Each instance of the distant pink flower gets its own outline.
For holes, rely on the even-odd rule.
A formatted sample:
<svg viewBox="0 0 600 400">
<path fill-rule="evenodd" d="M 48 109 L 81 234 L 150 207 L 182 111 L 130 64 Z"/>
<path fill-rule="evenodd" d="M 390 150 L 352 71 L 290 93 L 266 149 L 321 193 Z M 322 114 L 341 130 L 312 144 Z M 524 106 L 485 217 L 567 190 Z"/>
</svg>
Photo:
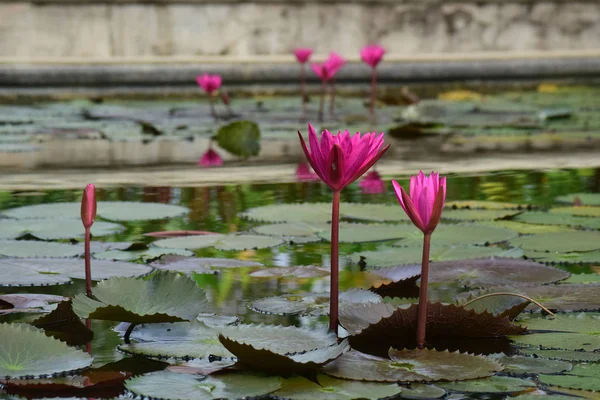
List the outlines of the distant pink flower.
<svg viewBox="0 0 600 400">
<path fill-rule="evenodd" d="M 382 59 L 386 51 L 383 47 L 376 45 L 370 45 L 363 48 L 360 53 L 361 59 L 367 64 L 373 68 L 377 66 Z"/>
<path fill-rule="evenodd" d="M 202 156 L 200 160 L 199 160 L 197 164 L 198 166 L 207 167 L 221 166 L 223 165 L 223 161 L 219 154 L 211 148 L 209 148 Z"/>
<path fill-rule="evenodd" d="M 400 204 L 415 226 L 420 229 L 423 233 L 428 234 L 432 233 L 439 222 L 445 201 L 446 193 L 446 177 L 440 178 L 438 173 L 432 173 L 427 177 L 421 170 L 417 176 L 411 176 L 410 181 L 410 197 L 406 192 L 394 179 L 392 182 L 396 196 Z"/>
<path fill-rule="evenodd" d="M 323 131 L 319 140 L 313 126 L 308 124 L 310 151 L 308 148 L 300 131 L 298 133 L 304 153 L 313 169 L 316 173 L 334 192 L 338 192 L 364 174 L 387 150 L 389 145 L 381 149 L 384 142 L 383 134 L 369 133 L 362 135 L 358 132 L 351 136 L 348 130 L 334 135 L 327 130 Z"/>
<path fill-rule="evenodd" d="M 324 64 L 328 70 L 331 77 L 335 76 L 336 73 L 345 65 L 346 61 L 345 59 L 338 54 L 334 52 L 331 52 L 328 58 L 325 62 Z"/>
<path fill-rule="evenodd" d="M 319 180 L 319 179 L 318 175 L 317 175 L 311 171 L 307 163 L 303 162 L 298 164 L 296 171 L 296 177 L 298 181 L 312 181 Z"/>
<path fill-rule="evenodd" d="M 313 63 L 312 65 L 311 63 L 311 68 L 320 79 L 324 82 L 330 81 L 331 77 L 330 72 L 325 63 Z"/>
<path fill-rule="evenodd" d="M 359 187 L 361 188 L 363 193 L 368 194 L 379 194 L 385 192 L 386 188 L 385 182 L 381 178 L 380 174 L 376 171 L 372 171 L 366 175 L 359 183 Z"/>
<path fill-rule="evenodd" d="M 294 52 L 298 62 L 303 64 L 307 62 L 314 51 L 310 48 L 296 48 Z"/>
<path fill-rule="evenodd" d="M 202 87 L 208 94 L 212 94 L 221 87 L 222 81 L 222 77 L 219 75 L 204 74 L 196 77 L 196 81 L 200 87 Z"/>
<path fill-rule="evenodd" d="M 81 205 L 81 219 L 83 224 L 86 229 L 89 229 L 93 225 L 96 215 L 96 211 L 97 207 L 95 186 L 92 184 L 88 184 L 84 190 Z"/>
</svg>

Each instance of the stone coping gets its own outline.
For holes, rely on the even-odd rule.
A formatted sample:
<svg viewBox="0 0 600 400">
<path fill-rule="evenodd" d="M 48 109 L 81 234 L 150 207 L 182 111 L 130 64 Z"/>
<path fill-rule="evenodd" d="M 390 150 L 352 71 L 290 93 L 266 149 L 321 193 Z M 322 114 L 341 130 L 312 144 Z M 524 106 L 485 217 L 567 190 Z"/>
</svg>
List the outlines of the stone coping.
<svg viewBox="0 0 600 400">
<path fill-rule="evenodd" d="M 44 4 L 75 4 L 79 5 L 92 4 L 189 4 L 231 4 L 246 3 L 269 4 L 295 4 L 300 5 L 313 3 L 320 4 L 324 2 L 323 0 L 0 0 L 0 3 L 21 3 Z M 596 3 L 598 0 L 327 0 L 328 3 L 345 4 L 437 4 L 445 3 L 466 4 L 526 4 L 549 3 Z"/>
</svg>

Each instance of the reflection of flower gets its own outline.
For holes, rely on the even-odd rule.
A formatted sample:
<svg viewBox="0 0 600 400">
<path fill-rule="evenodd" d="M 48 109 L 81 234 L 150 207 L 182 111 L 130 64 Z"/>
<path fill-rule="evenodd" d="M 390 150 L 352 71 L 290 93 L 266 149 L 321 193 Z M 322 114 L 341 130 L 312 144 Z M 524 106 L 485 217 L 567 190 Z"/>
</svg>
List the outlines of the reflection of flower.
<svg viewBox="0 0 600 400">
<path fill-rule="evenodd" d="M 298 181 L 312 181 L 319 180 L 319 179 L 318 175 L 317 175 L 311 171 L 307 163 L 303 162 L 298 164 L 296 171 L 296 177 Z"/>
<path fill-rule="evenodd" d="M 303 64 L 307 62 L 312 54 L 313 50 L 310 48 L 296 48 L 294 52 L 298 62 Z"/>
<path fill-rule="evenodd" d="M 223 165 L 223 161 L 219 154 L 211 148 L 209 148 L 202 156 L 198 162 L 197 165 L 204 167 L 222 166 Z"/>
<path fill-rule="evenodd" d="M 359 187 L 361 188 L 363 193 L 368 194 L 377 194 L 385 192 L 386 188 L 385 182 L 381 178 L 380 174 L 376 171 L 372 171 L 366 175 L 359 183 Z"/>
<path fill-rule="evenodd" d="M 205 90 L 208 94 L 212 94 L 221 87 L 222 79 L 220 75 L 202 74 L 204 75 L 197 76 L 196 81 L 200 87 Z"/>
</svg>

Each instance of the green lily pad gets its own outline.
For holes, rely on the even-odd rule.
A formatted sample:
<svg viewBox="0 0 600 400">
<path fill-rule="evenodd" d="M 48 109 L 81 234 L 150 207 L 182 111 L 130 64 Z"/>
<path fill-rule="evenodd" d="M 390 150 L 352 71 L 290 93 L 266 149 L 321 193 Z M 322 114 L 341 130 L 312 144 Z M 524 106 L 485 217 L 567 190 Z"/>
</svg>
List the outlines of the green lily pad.
<svg viewBox="0 0 600 400">
<path fill-rule="evenodd" d="M 596 283 L 600 283 L 600 274 L 594 273 L 592 274 L 571 274 L 571 276 L 567 279 L 561 282 L 561 283 L 568 284 L 583 284 Z"/>
<path fill-rule="evenodd" d="M 545 212 L 527 212 L 522 214 L 521 214 L 514 218 L 515 221 L 531 224 L 552 225 L 562 225 L 572 227 L 576 227 L 592 229 L 600 229 L 600 218 L 595 218 L 574 216 L 566 214 L 556 214 Z"/>
<path fill-rule="evenodd" d="M 90 366 L 93 359 L 88 354 L 74 348 L 69 347 L 64 343 L 46 336 L 44 332 L 28 325 L 2 323 L 0 327 L 0 335 L 2 339 L 0 347 L 0 377 L 15 378 L 29 376 L 50 375 L 77 370 Z"/>
<path fill-rule="evenodd" d="M 432 350 L 400 350 L 390 349 L 389 354 L 390 359 L 382 358 L 368 355 L 355 351 L 348 352 L 323 368 L 322 371 L 327 374 L 338 378 L 382 382 L 449 381 L 474 379 L 493 375 L 494 373 L 502 370 L 502 366 L 493 360 L 480 356 L 476 356 L 464 353 Z"/>
<path fill-rule="evenodd" d="M 445 208 L 456 209 L 479 209 L 496 210 L 517 209 L 526 208 L 527 205 L 512 203 L 489 201 L 467 200 L 458 200 L 458 201 L 445 202 Z"/>
<path fill-rule="evenodd" d="M 344 243 L 355 243 L 380 241 L 396 239 L 412 235 L 417 233 L 417 229 L 413 225 L 403 224 L 399 225 L 383 224 L 348 223 L 341 222 L 339 228 L 339 242 Z M 331 233 L 329 229 L 318 233 L 318 236 L 330 242 Z"/>
<path fill-rule="evenodd" d="M 328 312 L 329 304 L 329 293 L 308 293 L 306 294 L 291 294 L 265 298 L 257 300 L 251 303 L 250 308 L 257 312 L 266 314 L 289 315 L 305 314 L 312 315 L 324 315 Z M 351 307 L 358 304 L 378 303 L 382 300 L 380 296 L 370 291 L 359 289 L 352 289 L 340 293 L 339 299 L 340 307 Z"/>
<path fill-rule="evenodd" d="M 565 312 L 585 310 L 587 311 L 600 310 L 600 285 L 596 284 L 562 284 L 558 285 L 545 285 L 529 287 L 511 288 L 506 288 L 508 291 L 521 294 L 526 295 L 541 303 L 548 308 Z"/>
<path fill-rule="evenodd" d="M 124 202 L 97 202 L 97 215 L 107 220 L 118 221 L 128 221 L 151 220 L 170 218 L 185 215 L 190 211 L 185 207 L 158 203 Z M 70 218 L 79 219 L 81 206 L 80 202 L 72 202 L 70 203 L 64 203 L 44 204 L 14 208 L 6 210 L 0 214 L 10 218 L 20 219 L 63 218 Z"/>
<path fill-rule="evenodd" d="M 321 348 L 300 353 L 286 354 L 277 352 L 274 348 L 281 349 L 281 344 L 285 344 L 288 338 L 282 337 L 280 340 L 281 343 L 274 346 L 263 343 L 266 347 L 255 346 L 244 341 L 247 333 L 242 331 L 237 333 L 235 329 L 227 331 L 227 336 L 220 334 L 219 337 L 220 342 L 232 353 L 237 357 L 238 363 L 248 366 L 255 370 L 272 374 L 283 376 L 310 374 L 315 374 L 317 369 L 322 366 L 337 358 L 342 354 L 350 349 L 347 339 L 327 347 Z"/>
<path fill-rule="evenodd" d="M 600 193 L 574 193 L 572 194 L 555 197 L 555 201 L 561 203 L 566 203 L 573 204 L 578 197 L 582 204 L 586 206 L 600 206 Z"/>
<path fill-rule="evenodd" d="M 30 234 L 40 239 L 48 240 L 78 238 L 83 238 L 85 232 L 81 221 L 73 219 L 36 219 L 20 220 L 4 219 L 0 225 L 0 239 L 16 239 L 26 234 Z M 108 222 L 97 221 L 91 228 L 92 235 L 97 237 L 115 234 L 121 232 L 126 228 L 121 225 Z"/>
<path fill-rule="evenodd" d="M 251 261 L 223 258 L 206 258 L 186 257 L 167 255 L 162 257 L 158 260 L 151 263 L 150 266 L 160 270 L 166 270 L 182 272 L 187 274 L 196 273 L 214 273 L 213 268 L 245 268 L 249 267 L 254 268 L 264 266 L 260 263 Z"/>
<path fill-rule="evenodd" d="M 409 222 L 409 218 L 400 206 L 396 204 L 392 205 L 378 204 L 344 203 L 346 202 L 340 204 L 340 213 L 343 218 L 353 219 L 377 222 Z"/>
<path fill-rule="evenodd" d="M 446 390 L 437 386 L 417 383 L 413 383 L 407 388 L 403 387 L 402 389 L 401 398 L 410 399 L 434 399 L 443 397 L 446 393 Z"/>
<path fill-rule="evenodd" d="M 577 216 L 588 217 L 600 217 L 600 207 L 596 207 L 578 206 L 577 207 L 573 206 L 574 207 L 557 207 L 549 210 L 550 213 L 561 214 L 565 214 Z"/>
<path fill-rule="evenodd" d="M 495 228 L 472 224 L 459 224 L 457 225 L 439 225 L 432 235 L 434 243 L 438 246 L 467 245 L 479 245 L 503 242 L 514 238 L 518 236 L 517 232 L 509 229 L 499 228 Z M 422 246 L 423 240 L 423 233 L 414 228 L 411 233 L 404 239 L 393 244 L 396 246 Z"/>
<path fill-rule="evenodd" d="M 520 392 L 536 386 L 534 382 L 528 380 L 516 378 L 500 376 L 493 376 L 488 378 L 466 381 L 440 383 L 439 386 L 448 390 L 471 393 L 511 393 Z"/>
<path fill-rule="evenodd" d="M 497 296 L 493 296 L 481 298 L 469 299 L 470 303 L 462 304 L 465 309 L 472 310 L 478 313 L 482 313 L 485 311 L 497 316 L 506 317 L 513 322 L 530 303 L 531 302 L 520 297 L 507 295 L 499 295 Z"/>
<path fill-rule="evenodd" d="M 455 210 L 444 210 L 442 213 L 442 219 L 448 220 L 471 221 L 477 221 L 496 220 L 515 216 L 521 212 L 517 210 L 476 210 L 459 209 Z"/>
<path fill-rule="evenodd" d="M 219 250 L 236 250 L 257 249 L 274 247 L 283 244 L 283 241 L 279 238 L 268 236 L 244 234 L 231 234 L 227 235 L 217 234 L 206 235 L 179 237 L 159 240 L 153 243 L 155 246 L 179 249 L 188 249 L 192 250 L 209 247 L 214 247 Z"/>
<path fill-rule="evenodd" d="M 309 237 L 314 235 L 317 233 L 331 229 L 329 223 L 319 223 L 289 222 L 285 223 L 273 224 L 257 226 L 252 228 L 252 232 L 262 235 L 276 236 L 287 237 L 295 237 L 299 236 L 304 237 Z"/>
<path fill-rule="evenodd" d="M 83 318 L 88 318 L 113 321 L 119 321 L 135 323 L 170 322 L 189 320 L 195 319 L 206 305 L 206 298 L 203 290 L 199 288 L 193 280 L 175 273 L 164 271 L 159 271 L 146 280 L 131 278 L 114 278 L 102 281 L 94 287 L 93 294 L 97 300 L 92 299 L 83 294 L 77 295 L 73 301 L 73 310 Z"/>
<path fill-rule="evenodd" d="M 530 250 L 525 252 L 525 257 L 545 263 L 568 264 L 587 264 L 600 262 L 600 250 L 585 252 L 574 252 L 562 253 L 547 251 L 532 251 Z"/>
<path fill-rule="evenodd" d="M 328 268 L 324 268 L 312 266 L 299 266 L 295 267 L 266 268 L 255 271 L 250 273 L 249 276 L 257 278 L 290 278 L 305 279 L 323 277 L 328 276 L 330 273 Z"/>
<path fill-rule="evenodd" d="M 22 240 L 0 240 L 0 255 L 8 257 L 25 258 L 43 257 L 54 258 L 64 258 L 77 256 L 85 252 L 83 246 L 60 243 Z"/>
<path fill-rule="evenodd" d="M 508 243 L 514 247 L 520 247 L 527 250 L 540 251 L 565 252 L 585 252 L 600 249 L 600 232 L 582 231 L 576 231 L 574 232 L 563 232 L 547 233 L 520 237 L 512 240 Z"/>
<path fill-rule="evenodd" d="M 573 350 L 553 350 L 530 348 L 521 348 L 520 352 L 527 355 L 546 358 L 546 359 L 557 360 L 561 360 L 575 362 L 596 362 L 600 361 L 600 352 L 575 351 Z"/>
<path fill-rule="evenodd" d="M 55 307 L 55 304 L 69 299 L 65 297 L 55 295 L 28 293 L 16 293 L 10 294 L 0 295 L 0 315 L 15 313 L 37 313 L 48 312 Z"/>
<path fill-rule="evenodd" d="M 515 231 L 523 235 L 543 233 L 558 232 L 573 232 L 574 229 L 558 225 L 537 225 L 521 222 L 509 220 L 498 220 L 496 221 L 483 221 L 479 223 L 479 225 L 510 229 Z"/>
<path fill-rule="evenodd" d="M 443 261 L 472 259 L 490 257 L 510 257 L 519 258 L 524 254 L 520 251 L 507 250 L 497 247 L 471 246 L 438 246 L 434 244 L 431 246 L 430 261 Z M 351 261 L 357 264 L 360 260 L 360 256 L 364 257 L 369 267 L 386 267 L 391 266 L 421 263 L 422 259 L 422 248 L 415 246 L 410 247 L 394 248 L 386 248 L 379 250 L 350 254 Z"/>
<path fill-rule="evenodd" d="M 146 249 L 129 251 L 131 250 L 111 250 L 92 254 L 95 259 L 106 260 L 130 261 L 139 260 L 146 261 L 153 260 L 165 255 L 174 255 L 191 257 L 195 254 L 189 250 L 181 249 L 176 249 L 161 247 L 153 247 L 151 246 Z"/>
<path fill-rule="evenodd" d="M 504 366 L 503 372 L 518 374 L 555 374 L 571 370 L 574 366 L 570 363 L 566 362 L 535 357 L 513 356 L 507 356 L 503 354 L 497 354 L 489 357 L 494 359 Z"/>
<path fill-rule="evenodd" d="M 269 377 L 242 372 L 202 377 L 186 374 L 179 374 L 167 371 L 159 371 L 129 379 L 125 384 L 126 388 L 134 394 L 148 398 L 182 400 L 236 399 L 264 395 L 278 390 L 281 386 L 281 377 Z"/>
<path fill-rule="evenodd" d="M 220 147 L 226 150 L 231 154 L 245 158 L 258 155 L 260 151 L 260 139 L 261 133 L 257 123 L 249 120 L 239 120 L 220 127 L 215 136 L 214 139 Z"/>
<path fill-rule="evenodd" d="M 333 378 L 325 375 L 317 375 L 318 384 L 302 377 L 293 377 L 284 380 L 282 388 L 273 394 L 281 398 L 296 400 L 340 400 L 371 399 L 375 400 L 396 395 L 405 390 L 396 384 L 391 384 L 351 381 Z"/>
<path fill-rule="evenodd" d="M 573 389 L 592 391 L 600 391 L 600 378 L 597 376 L 579 376 L 571 374 L 559 375 L 547 375 L 541 374 L 538 378 L 540 382 L 544 384 Z M 572 372 L 575 372 L 576 366 Z"/>
</svg>

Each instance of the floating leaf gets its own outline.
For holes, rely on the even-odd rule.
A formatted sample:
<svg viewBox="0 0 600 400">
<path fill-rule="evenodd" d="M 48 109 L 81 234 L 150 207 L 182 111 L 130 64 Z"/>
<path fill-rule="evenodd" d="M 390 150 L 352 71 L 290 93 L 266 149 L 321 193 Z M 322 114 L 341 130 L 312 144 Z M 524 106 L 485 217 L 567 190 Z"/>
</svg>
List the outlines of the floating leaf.
<svg viewBox="0 0 600 400">
<path fill-rule="evenodd" d="M 371 284 L 370 290 L 378 294 L 383 297 L 387 296 L 392 297 L 411 297 L 413 294 L 418 296 L 418 288 L 415 283 L 421 277 L 421 270 L 420 265 L 412 265 L 408 266 L 401 266 L 373 269 L 365 274 L 375 275 L 376 281 Z"/>
<path fill-rule="evenodd" d="M 413 383 L 407 388 L 402 387 L 402 393 L 401 398 L 412 399 L 434 399 L 443 397 L 446 393 L 445 389 L 432 385 L 421 384 L 417 383 Z"/>
<path fill-rule="evenodd" d="M 103 260 L 128 261 L 140 260 L 144 261 L 153 260 L 166 255 L 175 255 L 191 257 L 195 254 L 190 251 L 182 249 L 175 249 L 163 247 L 149 247 L 145 249 L 135 250 L 111 250 L 92 254 L 94 258 Z"/>
<path fill-rule="evenodd" d="M 490 376 L 494 373 L 502 370 L 502 366 L 493 360 L 484 357 L 455 352 L 428 350 L 401 350 L 389 349 L 389 359 L 381 358 L 364 354 L 356 351 L 348 352 L 323 368 L 322 371 L 327 374 L 338 378 L 382 382 L 449 381 L 471 379 Z"/>
<path fill-rule="evenodd" d="M 175 231 L 165 231 L 153 232 L 145 233 L 144 236 L 152 237 L 167 238 L 174 237 L 189 236 L 198 235 L 215 234 L 216 232 L 203 231 L 185 230 L 179 230 Z"/>
<path fill-rule="evenodd" d="M 203 313 L 197 316 L 196 320 L 205 324 L 206 326 L 215 328 L 230 325 L 236 325 L 240 322 L 240 318 L 236 316 L 222 315 L 213 314 L 207 313 Z"/>
<path fill-rule="evenodd" d="M 69 347 L 64 343 L 46 336 L 42 331 L 27 325 L 2 323 L 0 327 L 0 337 L 2 338 L 0 348 L 0 377 L 15 378 L 30 376 L 49 375 L 72 371 L 88 367 L 92 362 L 92 358 L 87 354 L 79 350 Z"/>
<path fill-rule="evenodd" d="M 555 197 L 555 201 L 562 203 L 566 203 L 573 204 L 578 197 L 582 204 L 586 206 L 600 206 L 600 193 L 574 193 L 572 194 Z"/>
<path fill-rule="evenodd" d="M 575 206 L 570 207 L 560 207 L 554 208 L 549 210 L 550 213 L 561 214 L 565 214 L 577 216 L 590 217 L 600 217 L 600 207 Z"/>
<path fill-rule="evenodd" d="M 532 224 L 551 225 L 563 225 L 573 227 L 577 227 L 593 229 L 600 229 L 600 218 L 581 217 L 564 214 L 555 214 L 544 212 L 527 212 L 515 217 L 515 221 Z"/>
<path fill-rule="evenodd" d="M 499 220 L 495 221 L 483 221 L 478 224 L 481 225 L 494 227 L 510 229 L 524 235 L 533 234 L 543 233 L 558 232 L 573 232 L 574 229 L 567 227 L 555 225 L 537 225 L 521 222 L 509 220 Z"/>
<path fill-rule="evenodd" d="M 507 356 L 503 354 L 497 354 L 497 355 L 490 356 L 504 366 L 503 372 L 518 374 L 555 374 L 571 370 L 573 368 L 572 364 L 566 362 L 541 358 L 535 357 L 513 356 Z"/>
<path fill-rule="evenodd" d="M 444 203 L 446 208 L 457 209 L 479 209 L 496 210 L 515 209 L 519 209 L 526 208 L 527 205 L 511 203 L 491 201 L 465 200 L 458 200 Z"/>
<path fill-rule="evenodd" d="M 62 243 L 45 242 L 37 241 L 0 240 L 0 255 L 8 257 L 26 258 L 33 257 L 65 258 L 72 257 L 82 254 L 84 252 L 84 248 L 80 246 Z"/>
<path fill-rule="evenodd" d="M 232 367 L 236 364 L 235 359 L 230 358 L 228 359 L 214 360 L 206 358 L 194 359 L 185 363 L 171 366 L 167 368 L 171 372 L 196 375 L 208 375 L 219 372 Z"/>
<path fill-rule="evenodd" d="M 149 398 L 181 400 L 201 400 L 224 399 L 233 399 L 257 396 L 273 392 L 281 387 L 281 377 L 268 377 L 240 372 L 213 376 L 199 377 L 192 375 L 175 373 L 167 371 L 159 371 L 129 379 L 125 384 L 127 389 L 137 395 Z"/>
<path fill-rule="evenodd" d="M 437 246 L 466 245 L 479 245 L 503 242 L 514 238 L 518 236 L 518 232 L 508 229 L 491 227 L 472 224 L 459 224 L 457 225 L 439 225 L 436 229 L 434 235 L 434 241 Z M 423 240 L 423 233 L 413 228 L 412 232 L 404 239 L 394 244 L 396 246 L 422 246 Z"/>
<path fill-rule="evenodd" d="M 379 250 L 356 253 L 350 255 L 351 260 L 357 264 L 360 260 L 360 256 L 365 257 L 368 267 L 383 267 L 421 263 L 422 259 L 422 248 L 415 246 L 411 247 L 395 248 L 386 248 Z M 513 257 L 518 258 L 522 256 L 522 251 L 518 252 L 508 251 L 498 247 L 470 246 L 436 246 L 435 244 L 431 246 L 430 261 L 443 261 L 472 259 L 488 257 Z"/>
<path fill-rule="evenodd" d="M 401 392 L 404 393 L 404 389 L 395 384 L 350 381 L 346 380 L 333 378 L 325 375 L 317 375 L 318 384 L 302 377 L 293 377 L 284 380 L 282 388 L 273 394 L 279 398 L 284 398 L 294 400 L 340 400 L 371 399 L 375 400 L 396 395 Z"/>
<path fill-rule="evenodd" d="M 193 280 L 175 273 L 164 271 L 159 271 L 147 280 L 143 280 L 132 278 L 114 278 L 102 281 L 94 287 L 93 294 L 97 300 L 92 299 L 81 293 L 74 298 L 73 305 L 74 311 L 83 318 L 91 318 L 95 319 L 136 323 L 167 322 L 190 320 L 195 319 L 206 305 L 206 298 L 203 290 L 199 288 Z"/>
<path fill-rule="evenodd" d="M 345 202 L 340 204 L 340 213 L 343 218 L 355 219 L 378 222 L 409 222 L 409 218 L 399 205 L 373 204 L 345 203 Z"/>
<path fill-rule="evenodd" d="M 291 294 L 265 298 L 254 301 L 250 306 L 251 309 L 258 312 L 267 314 L 290 315 L 300 314 L 321 315 L 328 313 L 330 293 L 308 293 L 306 294 Z M 381 297 L 374 293 L 366 290 L 356 289 L 351 289 L 340 294 L 339 299 L 340 307 L 351 307 L 358 304 L 377 303 L 381 303 Z"/>
<path fill-rule="evenodd" d="M 459 209 L 457 210 L 444 210 L 442 214 L 442 219 L 450 220 L 471 221 L 475 221 L 496 220 L 514 216 L 519 214 L 521 212 L 517 210 L 473 210 Z"/>
<path fill-rule="evenodd" d="M 297 267 L 265 268 L 250 273 L 249 276 L 257 278 L 296 278 L 300 279 L 315 278 L 327 276 L 330 274 L 329 269 L 312 266 L 299 266 Z"/>
<path fill-rule="evenodd" d="M 412 225 L 404 224 L 400 225 L 380 224 L 346 223 L 341 222 L 339 228 L 339 242 L 344 243 L 356 243 L 378 241 L 390 240 L 408 236 L 415 232 L 416 228 Z M 318 233 L 318 236 L 330 242 L 331 231 L 327 230 Z"/>
<path fill-rule="evenodd" d="M 125 202 L 97 202 L 98 216 L 113 221 L 125 221 L 152 220 L 176 217 L 181 216 L 190 212 L 186 207 L 157 203 Z M 77 202 L 65 203 L 43 204 L 14 208 L 3 211 L 1 214 L 8 217 L 18 219 L 63 218 L 70 218 L 79 219 L 81 203 Z"/>
<path fill-rule="evenodd" d="M 488 297 L 472 299 L 469 303 L 462 306 L 466 309 L 480 313 L 486 311 L 494 315 L 508 318 L 509 320 L 514 321 L 518 316 L 531 302 L 520 297 L 507 295 L 497 295 Z"/>
<path fill-rule="evenodd" d="M 568 374 L 560 375 L 547 375 L 543 374 L 538 377 L 541 383 L 572 389 L 586 390 L 591 391 L 600 391 L 600 370 L 597 365 L 591 364 L 579 364 L 574 366 L 572 370 Z"/>
<path fill-rule="evenodd" d="M 220 128 L 214 138 L 219 146 L 234 155 L 246 158 L 252 156 L 258 155 L 260 151 L 260 138 L 261 134 L 258 124 L 252 121 L 244 120 L 233 122 Z"/>
<path fill-rule="evenodd" d="M 596 250 L 600 249 L 600 232 L 582 231 L 577 231 L 573 232 L 563 232 L 547 233 L 520 237 L 510 241 L 510 245 L 514 247 L 520 247 L 527 250 L 540 251 L 567 252 L 574 252 L 578 251 L 582 252 Z"/>
<path fill-rule="evenodd" d="M 303 237 L 312 236 L 319 232 L 331 229 L 329 223 L 314 223 L 295 222 L 291 223 L 283 223 L 258 226 L 251 229 L 256 233 L 262 235 L 292 237 L 301 236 Z"/>
<path fill-rule="evenodd" d="M 600 352 L 592 352 L 568 350 L 551 350 L 543 349 L 521 348 L 520 352 L 527 355 L 555 360 L 562 360 L 574 362 L 596 362 L 600 361 Z"/>
<path fill-rule="evenodd" d="M 217 234 L 213 235 L 192 236 L 164 239 L 154 242 L 154 246 L 181 249 L 190 249 L 192 250 L 209 247 L 214 247 L 219 250 L 237 250 L 256 249 L 274 247 L 283 243 L 282 239 L 268 236 L 243 234 L 235 235 L 236 234 L 225 235 Z"/>
<path fill-rule="evenodd" d="M 600 283 L 600 274 L 594 273 L 592 274 L 571 274 L 571 276 L 567 279 L 561 282 L 561 283 L 568 284 L 581 284 L 596 283 Z"/>
<path fill-rule="evenodd" d="M 81 222 L 74 219 L 37 219 L 17 220 L 5 219 L 0 225 L 0 239 L 16 239 L 26 234 L 30 234 L 40 239 L 48 240 L 78 238 L 83 238 L 85 232 Z M 108 222 L 97 221 L 91 228 L 92 235 L 95 237 L 110 235 L 118 233 L 126 229 L 121 225 Z"/>
<path fill-rule="evenodd" d="M 51 304 L 58 303 L 68 300 L 66 297 L 54 295 L 29 293 L 16 293 L 14 294 L 10 294 L 0 295 L 0 315 L 12 313 L 31 312 L 35 313 L 46 312 L 52 307 Z"/>
<path fill-rule="evenodd" d="M 547 263 L 570 264 L 583 264 L 596 263 L 600 262 L 600 250 L 594 250 L 596 251 L 582 252 L 574 252 L 562 253 L 538 251 L 527 251 L 525 254 L 526 257 L 542 262 Z"/>
<path fill-rule="evenodd" d="M 233 268 L 256 267 L 262 267 L 263 264 L 256 262 L 244 260 L 221 258 L 206 258 L 184 257 L 167 255 L 162 257 L 158 260 L 149 264 L 154 268 L 162 270 L 168 270 L 182 272 L 187 274 L 196 273 L 211 273 L 215 272 L 210 268 Z"/>
<path fill-rule="evenodd" d="M 448 390 L 471 393 L 509 393 L 520 392 L 536 386 L 534 382 L 528 380 L 516 378 L 500 376 L 493 376 L 489 378 L 465 381 L 441 383 L 438 385 Z"/>
<path fill-rule="evenodd" d="M 44 330 L 47 335 L 65 342 L 70 345 L 81 345 L 90 342 L 94 336 L 93 332 L 84 325 L 78 315 L 75 314 L 72 307 L 72 300 L 62 302 L 51 312 L 31 322 L 31 325 Z"/>
</svg>

